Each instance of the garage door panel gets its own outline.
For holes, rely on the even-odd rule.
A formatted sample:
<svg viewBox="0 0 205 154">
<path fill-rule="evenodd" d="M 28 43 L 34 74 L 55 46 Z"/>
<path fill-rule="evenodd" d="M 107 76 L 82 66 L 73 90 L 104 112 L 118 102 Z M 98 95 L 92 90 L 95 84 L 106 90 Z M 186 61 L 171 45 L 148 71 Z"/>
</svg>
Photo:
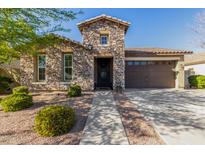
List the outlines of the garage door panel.
<svg viewBox="0 0 205 154">
<path fill-rule="evenodd" d="M 138 87 L 143 87 L 143 83 L 145 79 L 145 77 L 143 76 L 138 76 L 140 75 L 135 73 L 134 72 L 133 77 L 131 77 L 127 78 L 127 85 L 133 88 L 136 86 L 134 85 L 138 85 Z"/>
<path fill-rule="evenodd" d="M 153 66 L 154 62 L 149 62 L 141 63 L 144 65 L 128 65 L 127 61 L 126 63 L 125 76 L 125 86 L 128 88 L 174 88 L 175 86 L 175 73 L 172 71 L 174 67 L 175 66 L 173 62 L 168 62 L 163 65 L 164 64 L 158 64 L 154 65 Z M 134 61 L 133 64 L 135 64 Z M 135 63 L 138 64 L 138 62 Z M 153 65 L 148 65 L 151 64 Z"/>
</svg>

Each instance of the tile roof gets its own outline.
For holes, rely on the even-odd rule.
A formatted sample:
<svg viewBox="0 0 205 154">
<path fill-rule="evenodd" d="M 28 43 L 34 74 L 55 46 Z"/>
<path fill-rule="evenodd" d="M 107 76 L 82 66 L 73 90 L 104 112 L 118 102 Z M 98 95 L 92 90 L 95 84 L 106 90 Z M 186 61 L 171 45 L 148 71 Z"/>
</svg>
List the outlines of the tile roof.
<svg viewBox="0 0 205 154">
<path fill-rule="evenodd" d="M 130 22 L 125 21 L 115 17 L 110 16 L 103 14 L 92 18 L 91 18 L 79 23 L 77 23 L 78 28 L 81 30 L 81 26 L 82 27 L 87 24 L 89 24 L 96 21 L 103 19 L 106 19 L 114 22 L 119 23 L 127 27 L 126 30 L 127 30 L 130 24 Z"/>
<path fill-rule="evenodd" d="M 51 34 L 51 35 L 55 35 L 54 36 L 59 38 L 73 43 L 87 49 L 84 45 L 79 42 L 68 38 L 58 34 L 52 33 Z"/>
<path fill-rule="evenodd" d="M 161 54 L 192 54 L 193 52 L 194 51 L 184 50 L 180 50 L 165 48 L 127 48 L 126 47 L 125 52 L 132 53 L 146 53 Z"/>
<path fill-rule="evenodd" d="M 20 61 L 19 60 L 15 60 L 13 61 L 9 64 L 5 63 L 6 64 L 2 64 L 1 63 L 0 68 L 5 69 L 20 69 Z"/>
</svg>

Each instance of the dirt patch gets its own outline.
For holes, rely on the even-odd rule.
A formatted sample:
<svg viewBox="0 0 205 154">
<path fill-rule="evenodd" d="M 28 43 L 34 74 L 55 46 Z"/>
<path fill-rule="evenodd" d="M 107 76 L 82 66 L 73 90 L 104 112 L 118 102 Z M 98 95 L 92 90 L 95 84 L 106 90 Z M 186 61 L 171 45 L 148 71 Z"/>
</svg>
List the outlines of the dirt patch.
<svg viewBox="0 0 205 154">
<path fill-rule="evenodd" d="M 145 144 L 149 145 L 158 144 L 165 144 L 158 134 L 150 123 L 144 119 L 143 115 L 138 111 L 136 107 L 124 94 L 120 94 L 114 93 L 114 97 L 116 101 L 118 110 L 121 116 L 122 122 L 130 144 L 139 144 L 143 145 Z"/>
<path fill-rule="evenodd" d="M 31 107 L 25 110 L 14 112 L 10 112 L 6 113 L 0 110 L 0 144 L 55 144 L 53 145 L 60 144 L 79 144 L 80 140 L 88 115 L 89 110 L 90 110 L 93 97 L 93 93 L 89 92 L 83 93 L 82 97 L 71 98 L 67 98 L 66 93 L 64 92 L 55 92 L 45 93 L 34 93 L 33 96 L 34 105 Z M 36 114 L 39 110 L 48 105 L 68 105 L 74 108 L 76 112 L 77 121 L 73 129 L 67 134 L 55 137 L 40 137 L 37 133 L 33 132 L 34 120 Z"/>
</svg>

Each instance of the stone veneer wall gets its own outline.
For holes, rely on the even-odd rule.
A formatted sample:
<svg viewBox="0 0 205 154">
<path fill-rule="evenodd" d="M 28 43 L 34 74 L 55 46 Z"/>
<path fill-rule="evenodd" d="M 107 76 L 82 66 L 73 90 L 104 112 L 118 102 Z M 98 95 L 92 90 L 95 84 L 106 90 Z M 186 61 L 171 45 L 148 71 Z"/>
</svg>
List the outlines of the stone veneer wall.
<svg viewBox="0 0 205 154">
<path fill-rule="evenodd" d="M 75 83 L 76 83 L 80 84 L 83 90 L 91 90 L 93 89 L 94 77 L 92 64 L 93 62 L 93 57 L 88 55 L 92 53 L 80 46 L 69 42 L 62 42 L 61 44 L 41 50 L 43 51 L 41 52 L 46 54 L 46 81 L 44 82 L 38 82 L 36 73 L 37 69 L 36 57 L 28 56 L 22 56 L 20 60 L 21 83 L 21 85 L 25 85 L 29 87 L 30 90 L 66 90 L 70 84 Z M 73 77 L 71 82 L 64 82 L 63 79 L 63 54 L 65 53 L 72 53 L 73 55 Z"/>
<path fill-rule="evenodd" d="M 92 51 L 88 50 L 83 50 L 80 48 L 76 48 L 74 52 L 73 53 L 73 83 L 77 83 L 81 86 L 83 90 L 94 90 L 94 60 L 93 56 Z"/>
<path fill-rule="evenodd" d="M 124 43 L 125 27 L 120 25 L 116 23 L 105 20 L 101 20 L 92 24 L 84 28 L 82 32 L 83 37 L 84 45 L 93 44 L 93 50 L 91 51 L 87 50 L 83 47 L 74 43 L 67 41 L 61 43 L 61 44 L 47 48 L 42 50 L 46 55 L 46 82 L 37 82 L 37 66 L 35 57 L 26 56 L 22 56 L 20 60 L 21 74 L 21 84 L 28 86 L 32 90 L 66 90 L 70 84 L 75 83 L 80 84 L 83 90 L 94 90 L 94 57 L 113 57 L 113 88 L 119 85 L 120 86 L 125 87 L 124 74 L 125 66 L 125 62 Z M 63 53 L 73 53 L 73 73 L 71 82 L 63 82 Z M 109 44 L 106 46 L 101 46 L 100 41 L 100 35 L 105 32 L 109 34 Z"/>
<path fill-rule="evenodd" d="M 125 73 L 124 75 L 125 69 L 125 62 L 124 43 L 125 27 L 117 23 L 106 20 L 101 20 L 84 27 L 82 31 L 83 39 L 83 43 L 86 47 L 89 44 L 93 45 L 94 58 L 95 57 L 113 57 L 113 88 L 116 88 L 116 86 L 121 86 L 125 89 Z M 100 43 L 100 35 L 106 33 L 110 34 L 109 35 L 109 44 L 106 46 L 102 46 Z"/>
</svg>

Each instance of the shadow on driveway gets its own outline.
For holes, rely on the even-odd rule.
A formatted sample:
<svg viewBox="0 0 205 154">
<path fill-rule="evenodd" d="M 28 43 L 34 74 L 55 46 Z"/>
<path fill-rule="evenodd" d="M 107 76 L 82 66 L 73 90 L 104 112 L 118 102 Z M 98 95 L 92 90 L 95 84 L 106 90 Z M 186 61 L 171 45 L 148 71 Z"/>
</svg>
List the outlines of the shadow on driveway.
<svg viewBox="0 0 205 154">
<path fill-rule="evenodd" d="M 161 136 L 170 144 L 205 144 L 205 91 L 201 90 L 186 90 L 164 89 L 130 89 L 125 92 L 127 97 L 135 104 L 140 112 L 144 114 L 145 118 L 153 122 L 153 123 L 158 130 Z"/>
</svg>

